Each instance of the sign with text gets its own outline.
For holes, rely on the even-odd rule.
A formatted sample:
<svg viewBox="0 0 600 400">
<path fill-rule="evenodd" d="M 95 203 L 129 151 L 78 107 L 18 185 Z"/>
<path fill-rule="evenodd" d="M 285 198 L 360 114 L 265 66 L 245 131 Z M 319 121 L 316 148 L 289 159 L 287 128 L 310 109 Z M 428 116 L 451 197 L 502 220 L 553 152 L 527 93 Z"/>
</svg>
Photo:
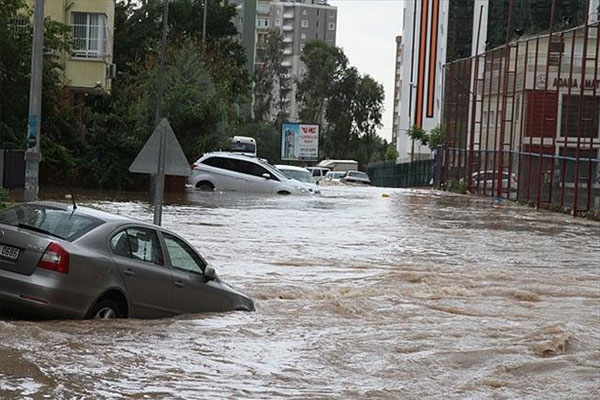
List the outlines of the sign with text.
<svg viewBox="0 0 600 400">
<path fill-rule="evenodd" d="M 318 161 L 319 127 L 319 125 L 315 124 L 289 123 L 283 123 L 282 128 L 281 155 L 282 160 Z"/>
</svg>

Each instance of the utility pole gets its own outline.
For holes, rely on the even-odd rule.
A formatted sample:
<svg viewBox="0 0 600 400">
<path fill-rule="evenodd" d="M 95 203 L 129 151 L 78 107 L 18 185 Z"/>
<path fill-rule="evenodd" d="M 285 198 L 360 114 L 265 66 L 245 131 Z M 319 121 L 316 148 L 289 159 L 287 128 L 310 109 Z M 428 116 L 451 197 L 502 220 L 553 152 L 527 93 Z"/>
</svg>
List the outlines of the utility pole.
<svg viewBox="0 0 600 400">
<path fill-rule="evenodd" d="M 165 164 L 166 136 L 166 128 L 161 131 L 159 149 L 159 153 L 157 170 L 154 187 L 154 212 L 153 223 L 160 226 L 162 218 L 162 206 L 164 190 Z M 157 126 L 159 124 L 161 115 L 161 106 L 163 90 L 163 78 L 167 37 L 168 23 L 168 16 L 169 0 L 164 0 L 163 25 L 161 45 L 159 69 L 157 79 L 157 89 L 155 115 L 155 121 Z"/>
<path fill-rule="evenodd" d="M 25 157 L 25 184 L 24 201 L 34 201 L 38 199 L 39 187 L 39 163 L 41 158 L 40 151 L 40 131 L 41 119 L 42 85 L 44 26 L 44 0 L 35 0 L 31 68 L 28 124 Z"/>
<path fill-rule="evenodd" d="M 204 0 L 203 20 L 202 33 L 202 39 L 203 45 L 206 41 L 206 33 L 207 17 L 208 1 L 210 0 Z"/>
</svg>

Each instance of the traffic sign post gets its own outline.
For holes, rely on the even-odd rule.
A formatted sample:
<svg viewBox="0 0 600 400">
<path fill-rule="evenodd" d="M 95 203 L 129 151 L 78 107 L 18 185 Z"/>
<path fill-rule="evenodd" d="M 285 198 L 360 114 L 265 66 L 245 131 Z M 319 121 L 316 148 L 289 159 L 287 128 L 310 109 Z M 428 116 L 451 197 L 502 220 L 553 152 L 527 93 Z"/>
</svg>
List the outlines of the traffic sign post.
<svg viewBox="0 0 600 400">
<path fill-rule="evenodd" d="M 166 118 L 163 118 L 138 154 L 129 168 L 129 172 L 136 173 L 156 174 L 156 180 L 154 194 L 154 224 L 161 226 L 162 218 L 162 205 L 164 193 L 164 179 L 165 175 L 185 176 L 190 176 L 191 169 L 188 161 L 179 143 L 171 126 Z"/>
</svg>

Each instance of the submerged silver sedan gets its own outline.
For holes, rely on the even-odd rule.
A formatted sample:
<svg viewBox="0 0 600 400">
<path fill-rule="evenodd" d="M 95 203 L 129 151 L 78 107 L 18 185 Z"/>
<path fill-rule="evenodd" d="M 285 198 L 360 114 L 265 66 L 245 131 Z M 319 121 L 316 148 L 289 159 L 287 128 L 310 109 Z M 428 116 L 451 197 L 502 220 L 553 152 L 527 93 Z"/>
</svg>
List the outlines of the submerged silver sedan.
<svg viewBox="0 0 600 400">
<path fill-rule="evenodd" d="M 34 202 L 17 205 L 0 212 L 0 314 L 19 317 L 62 318 L 156 318 L 187 313 L 231 311 L 235 310 L 254 311 L 253 301 L 220 280 L 211 266 L 181 237 L 163 228 L 128 218 L 88 208 L 51 202 Z"/>
</svg>

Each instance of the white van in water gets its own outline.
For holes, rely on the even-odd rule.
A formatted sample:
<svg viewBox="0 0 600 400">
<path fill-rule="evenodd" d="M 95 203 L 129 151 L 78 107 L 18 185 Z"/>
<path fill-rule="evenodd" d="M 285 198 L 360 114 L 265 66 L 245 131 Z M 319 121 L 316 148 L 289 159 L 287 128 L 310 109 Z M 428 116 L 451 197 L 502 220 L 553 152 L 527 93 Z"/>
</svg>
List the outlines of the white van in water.
<svg viewBox="0 0 600 400">
<path fill-rule="evenodd" d="M 257 155 L 257 148 L 255 139 L 251 137 L 239 136 L 234 136 L 231 141 L 230 151 L 236 153 L 256 157 Z"/>
<path fill-rule="evenodd" d="M 313 167 L 307 167 L 306 169 L 311 173 L 316 182 L 320 182 L 321 180 L 325 178 L 326 174 L 331 170 L 329 168 Z"/>
</svg>

